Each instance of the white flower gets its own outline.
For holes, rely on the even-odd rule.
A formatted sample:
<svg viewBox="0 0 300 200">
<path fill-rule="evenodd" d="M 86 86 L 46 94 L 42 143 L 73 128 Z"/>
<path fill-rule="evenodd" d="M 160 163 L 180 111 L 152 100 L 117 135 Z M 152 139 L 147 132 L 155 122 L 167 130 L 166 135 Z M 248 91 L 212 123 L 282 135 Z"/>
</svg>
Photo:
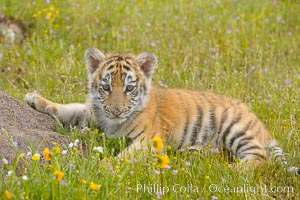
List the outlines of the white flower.
<svg viewBox="0 0 300 200">
<path fill-rule="evenodd" d="M 71 148 L 72 148 L 78 145 L 79 141 L 79 139 L 76 139 L 73 144 L 72 142 L 70 143 L 69 143 L 68 147 Z"/>
<path fill-rule="evenodd" d="M 12 176 L 10 175 L 14 172 L 10 170 L 10 171 L 7 172 L 7 177 Z"/>
<path fill-rule="evenodd" d="M 8 160 L 4 158 L 2 160 L 5 166 L 6 165 L 8 164 Z"/>
<path fill-rule="evenodd" d="M 75 143 L 69 143 L 68 147 L 71 148 L 73 148 L 74 144 Z"/>
<path fill-rule="evenodd" d="M 99 146 L 100 147 L 95 147 L 94 146 L 93 151 L 97 151 L 101 153 L 103 153 L 103 147 Z"/>
<path fill-rule="evenodd" d="M 74 146 L 77 146 L 79 142 L 79 139 L 76 139 L 74 143 Z"/>
<path fill-rule="evenodd" d="M 68 150 L 63 150 L 62 153 L 62 155 L 66 155 L 68 152 Z"/>
<path fill-rule="evenodd" d="M 23 175 L 22 178 L 25 182 L 26 181 L 28 180 L 28 177 L 25 175 Z"/>
</svg>

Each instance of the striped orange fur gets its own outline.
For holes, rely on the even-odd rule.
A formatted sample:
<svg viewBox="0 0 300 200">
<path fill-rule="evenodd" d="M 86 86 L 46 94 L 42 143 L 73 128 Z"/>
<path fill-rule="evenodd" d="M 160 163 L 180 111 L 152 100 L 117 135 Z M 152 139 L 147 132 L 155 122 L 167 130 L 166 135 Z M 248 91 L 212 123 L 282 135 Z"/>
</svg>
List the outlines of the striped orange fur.
<svg viewBox="0 0 300 200">
<path fill-rule="evenodd" d="M 57 116 L 66 126 L 82 124 L 92 119 L 109 137 L 128 137 L 132 139 L 132 143 L 123 153 L 128 155 L 133 150 L 142 150 L 148 146 L 143 143 L 156 136 L 161 137 L 164 143 L 179 149 L 208 144 L 226 149 L 241 160 L 246 161 L 251 165 L 255 165 L 266 159 L 267 155 L 266 149 L 270 148 L 274 150 L 277 156 L 282 156 L 282 150 L 267 131 L 261 121 L 241 102 L 224 96 L 202 91 L 195 91 L 180 89 L 163 89 L 152 87 L 151 82 L 152 76 L 158 60 L 153 54 L 145 53 L 136 56 L 129 54 L 104 54 L 97 49 L 92 48 L 87 50 L 85 56 L 89 77 L 89 94 L 85 104 L 72 104 L 64 105 L 51 102 L 36 94 L 28 93 L 25 98 L 29 105 L 40 111 Z"/>
</svg>

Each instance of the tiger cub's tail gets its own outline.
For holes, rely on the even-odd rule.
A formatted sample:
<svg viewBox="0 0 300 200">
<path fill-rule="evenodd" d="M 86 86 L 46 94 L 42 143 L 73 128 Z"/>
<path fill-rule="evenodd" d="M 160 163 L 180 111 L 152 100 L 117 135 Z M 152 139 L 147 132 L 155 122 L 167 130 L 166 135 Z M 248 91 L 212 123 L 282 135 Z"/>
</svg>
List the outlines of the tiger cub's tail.
<svg viewBox="0 0 300 200">
<path fill-rule="evenodd" d="M 289 172 L 297 175 L 300 176 L 300 168 L 294 166 L 290 166 L 289 167 L 288 162 L 284 155 L 283 149 L 280 147 L 279 146 L 276 140 L 271 140 L 266 147 L 266 150 L 270 152 L 270 157 L 275 160 L 281 160 L 287 167 L 288 165 L 288 170 Z"/>
</svg>

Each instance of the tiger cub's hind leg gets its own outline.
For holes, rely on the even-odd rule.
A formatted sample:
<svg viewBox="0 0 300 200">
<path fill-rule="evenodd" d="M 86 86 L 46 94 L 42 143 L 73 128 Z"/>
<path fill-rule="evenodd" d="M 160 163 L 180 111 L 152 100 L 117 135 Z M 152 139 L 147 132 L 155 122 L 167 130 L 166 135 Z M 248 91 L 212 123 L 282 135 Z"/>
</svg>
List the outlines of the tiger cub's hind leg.
<svg viewBox="0 0 300 200">
<path fill-rule="evenodd" d="M 246 144 L 242 141 L 241 140 L 236 148 L 236 150 L 235 155 L 239 158 L 240 158 L 242 162 L 247 162 L 247 164 L 250 167 L 254 166 L 253 167 L 257 166 L 261 164 L 265 161 L 267 157 L 265 147 L 259 143 L 260 142 L 255 139 L 254 139 L 247 141 L 247 144 Z"/>
<path fill-rule="evenodd" d="M 50 101 L 38 94 L 34 93 L 27 93 L 25 96 L 24 100 L 26 101 L 28 105 L 39 111 L 47 114 L 54 118 L 58 118 L 60 122 L 64 125 L 64 127 L 68 128 L 71 126 L 78 126 L 76 125 L 84 126 L 88 124 L 89 123 L 90 115 L 89 111 L 86 107 L 85 104 L 74 103 L 68 104 L 61 104 L 55 103 Z"/>
</svg>

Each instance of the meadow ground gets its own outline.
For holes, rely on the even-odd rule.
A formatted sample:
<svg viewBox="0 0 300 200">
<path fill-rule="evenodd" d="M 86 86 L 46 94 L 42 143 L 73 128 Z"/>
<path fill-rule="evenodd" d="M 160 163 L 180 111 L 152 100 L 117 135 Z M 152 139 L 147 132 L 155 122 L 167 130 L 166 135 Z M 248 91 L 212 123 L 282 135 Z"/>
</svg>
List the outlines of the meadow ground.
<svg viewBox="0 0 300 200">
<path fill-rule="evenodd" d="M 62 1 L 56 0 L 39 1 L 27 0 L 22 1 L 2 0 L 0 6 L 5 13 L 35 24 L 31 37 L 21 45 L 1 45 L 0 54 L 0 89 L 21 100 L 27 92 L 36 91 L 53 101 L 64 103 L 85 101 L 87 76 L 83 58 L 84 52 L 88 47 L 96 47 L 107 52 L 151 52 L 157 55 L 159 62 L 153 81 L 158 87 L 183 88 L 212 91 L 242 100 L 264 123 L 273 136 L 279 140 L 291 165 L 300 165 L 300 51 L 300 3 L 292 0 L 246 0 L 148 1 L 136 0 L 132 1 L 110 0 L 95 1 L 75 0 Z M 200 152 L 180 154 L 174 150 L 167 148 L 165 153 L 170 160 L 168 169 L 159 169 L 154 153 L 147 156 L 133 155 L 134 159 L 126 160 L 109 160 L 110 165 L 104 165 L 100 160 L 115 155 L 124 145 L 124 139 L 114 140 L 105 138 L 102 132 L 94 128 L 82 130 L 78 128 L 70 131 L 61 129 L 59 133 L 71 135 L 75 143 L 65 146 L 60 146 L 44 151 L 43 159 L 36 156 L 34 146 L 30 155 L 25 152 L 17 152 L 20 156 L 15 159 L 14 165 L 6 165 L 0 169 L 2 176 L 0 183 L 0 198 L 23 199 L 260 199 L 299 199 L 300 193 L 299 178 L 288 174 L 283 165 L 271 161 L 255 170 L 243 171 L 231 166 L 226 156 L 218 150 L 207 146 Z M 21 169 L 16 169 L 16 163 L 22 161 L 26 162 Z M 85 157 L 81 155 L 80 149 L 87 146 Z"/>
</svg>

